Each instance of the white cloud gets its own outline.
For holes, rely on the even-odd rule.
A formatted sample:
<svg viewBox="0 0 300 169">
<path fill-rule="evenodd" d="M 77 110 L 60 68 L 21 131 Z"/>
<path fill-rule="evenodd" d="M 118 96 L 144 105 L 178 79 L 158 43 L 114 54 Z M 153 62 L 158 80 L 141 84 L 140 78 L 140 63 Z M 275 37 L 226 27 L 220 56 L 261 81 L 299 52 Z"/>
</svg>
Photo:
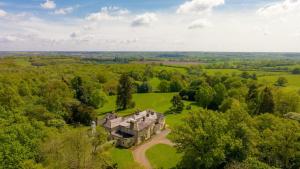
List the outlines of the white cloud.
<svg viewBox="0 0 300 169">
<path fill-rule="evenodd" d="M 120 19 L 125 16 L 129 14 L 131 12 L 126 9 L 122 9 L 118 7 L 112 6 L 108 7 L 103 7 L 99 12 L 90 14 L 86 18 L 86 20 L 92 21 L 96 21 L 111 20 Z"/>
<path fill-rule="evenodd" d="M 212 25 L 208 20 L 204 19 L 200 19 L 193 21 L 188 27 L 189 29 L 193 29 L 202 28 L 211 27 Z"/>
<path fill-rule="evenodd" d="M 200 14 L 208 12 L 210 12 L 213 8 L 224 4 L 226 2 L 223 0 L 190 0 L 192 1 L 188 1 L 178 7 L 180 8 L 177 9 L 177 13 L 182 14 L 188 14 L 193 13 Z"/>
<path fill-rule="evenodd" d="M 42 8 L 47 9 L 55 9 L 56 7 L 56 3 L 52 0 L 46 0 L 44 3 L 40 4 Z"/>
<path fill-rule="evenodd" d="M 76 38 L 78 36 L 77 33 L 74 32 L 70 34 L 71 39 L 72 38 Z"/>
<path fill-rule="evenodd" d="M 72 7 L 68 7 L 66 8 L 61 8 L 54 11 L 54 14 L 61 15 L 65 15 L 73 12 L 74 8 Z"/>
<path fill-rule="evenodd" d="M 288 13 L 293 11 L 300 10 L 300 0 L 283 0 L 280 2 L 278 2 L 271 4 L 268 5 L 259 9 L 258 9 L 257 13 L 260 15 L 265 16 L 272 16 L 284 14 Z"/>
<path fill-rule="evenodd" d="M 148 26 L 152 24 L 154 22 L 158 20 L 157 15 L 154 13 L 144 13 L 144 14 L 136 16 L 131 25 L 134 27 L 143 26 Z"/>
<path fill-rule="evenodd" d="M 4 17 L 8 14 L 7 13 L 6 11 L 0 9 L 0 17 Z"/>
</svg>

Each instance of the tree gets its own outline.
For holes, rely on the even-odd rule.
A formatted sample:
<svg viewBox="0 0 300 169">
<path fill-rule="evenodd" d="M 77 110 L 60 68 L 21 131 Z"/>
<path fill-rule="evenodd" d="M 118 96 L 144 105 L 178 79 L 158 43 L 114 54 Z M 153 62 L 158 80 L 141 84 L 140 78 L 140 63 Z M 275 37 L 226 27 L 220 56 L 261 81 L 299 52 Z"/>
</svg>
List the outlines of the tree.
<svg viewBox="0 0 300 169">
<path fill-rule="evenodd" d="M 251 128 L 251 118 L 245 111 L 238 109 L 228 113 L 222 114 L 208 110 L 201 109 L 199 112 L 193 112 L 184 119 L 184 124 L 175 128 L 172 132 L 171 138 L 174 142 L 176 148 L 184 155 L 180 164 L 183 168 L 221 168 L 232 161 L 242 161 L 246 159 L 250 153 L 253 145 L 252 142 L 254 140 L 253 136 L 255 132 L 255 128 Z"/>
<path fill-rule="evenodd" d="M 17 90 L 12 86 L 4 85 L 2 87 L 0 83 L 0 106 L 1 106 L 7 110 L 12 110 L 20 108 L 24 103 Z"/>
<path fill-rule="evenodd" d="M 106 101 L 106 96 L 101 90 L 96 88 L 95 86 L 90 83 L 87 83 L 83 84 L 83 81 L 81 77 L 76 76 L 76 77 L 73 78 L 71 82 L 72 86 L 75 91 L 75 95 L 76 99 L 80 101 L 81 103 L 92 107 L 96 109 L 103 106 Z"/>
<path fill-rule="evenodd" d="M 300 68 L 295 68 L 292 70 L 292 74 L 300 74 Z"/>
<path fill-rule="evenodd" d="M 5 110 L 0 105 L 0 126 L 1 130 L 0 131 L 0 169 L 12 169 L 21 168 L 25 165 L 24 162 L 28 160 L 38 161 L 39 149 L 38 151 L 40 140 L 46 137 L 47 131 L 45 127 L 42 122 L 39 122 L 34 119 L 29 120 L 28 118 L 19 113 L 15 113 Z"/>
<path fill-rule="evenodd" d="M 116 104 L 118 109 L 122 109 L 124 110 L 131 107 L 135 103 L 132 100 L 132 81 L 129 76 L 129 75 L 125 73 L 123 74 L 122 74 L 119 80 L 119 83 L 117 91 L 117 99 Z"/>
<path fill-rule="evenodd" d="M 276 86 L 285 87 L 287 85 L 288 81 L 285 77 L 279 77 L 274 85 Z"/>
<path fill-rule="evenodd" d="M 195 98 L 195 99 L 198 105 L 203 107 L 206 108 L 207 108 L 212 101 L 214 96 L 215 92 L 209 85 L 203 85 L 203 87 L 202 85 L 196 93 Z"/>
<path fill-rule="evenodd" d="M 213 88 L 215 92 L 213 93 L 215 93 L 213 97 L 212 104 L 211 102 L 210 108 L 215 109 L 213 110 L 217 110 L 220 105 L 221 105 L 223 101 L 227 96 L 227 92 L 226 87 L 221 83 L 219 83 L 215 85 L 214 86 Z"/>
<path fill-rule="evenodd" d="M 299 104 L 300 98 L 299 94 L 298 94 L 294 92 L 285 92 L 281 90 L 274 92 L 275 108 L 275 112 L 279 114 L 279 115 L 283 115 L 290 112 L 298 112 L 299 110 Z"/>
<path fill-rule="evenodd" d="M 272 91 L 271 88 L 267 87 L 265 87 L 265 89 L 261 92 L 259 100 L 258 111 L 257 113 L 259 114 L 266 113 L 274 113 L 275 108 L 275 104 Z"/>
<path fill-rule="evenodd" d="M 83 82 L 81 77 L 77 76 L 75 77 L 71 80 L 71 83 L 72 87 L 75 91 L 75 97 L 80 101 L 83 103 L 87 102 L 84 100 L 83 99 L 84 93 Z"/>
<path fill-rule="evenodd" d="M 290 120 L 277 117 L 271 114 L 263 114 L 255 118 L 255 127 L 259 130 L 261 137 L 259 140 L 258 148 L 259 152 L 258 156 L 260 160 L 270 165 L 280 168 L 291 169 L 295 168 L 295 169 L 300 167 L 300 160 L 299 156 L 300 150 L 300 127 L 297 121 Z"/>
<path fill-rule="evenodd" d="M 112 168 L 112 164 L 111 160 L 107 154 L 107 151 L 110 149 L 111 145 L 107 143 L 107 137 L 106 132 L 101 129 L 97 129 L 95 134 L 93 135 L 89 132 L 84 129 L 76 129 L 59 135 L 59 134 L 52 136 L 42 145 L 42 153 L 45 160 L 44 162 L 48 167 L 46 168 L 53 169 L 60 168 L 83 169 L 87 168 L 92 169 L 101 169 Z"/>
<path fill-rule="evenodd" d="M 173 97 L 171 101 L 172 105 L 172 110 L 173 110 L 178 113 L 182 112 L 183 108 L 184 108 L 184 104 L 180 95 L 177 95 L 173 96 Z"/>
<path fill-rule="evenodd" d="M 97 79 L 99 83 L 103 84 L 107 82 L 108 81 L 107 76 L 103 73 L 99 73 L 98 75 L 97 73 L 96 79 Z"/>
<path fill-rule="evenodd" d="M 152 92 L 152 87 L 150 83 L 148 82 L 143 82 L 142 84 L 138 86 L 138 93 L 148 93 Z"/>
<path fill-rule="evenodd" d="M 166 93 L 170 91 L 170 87 L 169 82 L 165 80 L 161 80 L 161 82 L 159 84 L 158 88 L 161 93 Z"/>
<path fill-rule="evenodd" d="M 246 102 L 248 106 L 248 108 L 251 114 L 255 114 L 253 113 L 257 112 L 258 105 L 259 99 L 259 93 L 257 84 L 254 83 L 249 86 L 249 88 L 248 93 L 246 98 Z"/>
<path fill-rule="evenodd" d="M 182 83 L 178 80 L 172 80 L 170 83 L 170 92 L 179 92 L 182 88 Z"/>
</svg>

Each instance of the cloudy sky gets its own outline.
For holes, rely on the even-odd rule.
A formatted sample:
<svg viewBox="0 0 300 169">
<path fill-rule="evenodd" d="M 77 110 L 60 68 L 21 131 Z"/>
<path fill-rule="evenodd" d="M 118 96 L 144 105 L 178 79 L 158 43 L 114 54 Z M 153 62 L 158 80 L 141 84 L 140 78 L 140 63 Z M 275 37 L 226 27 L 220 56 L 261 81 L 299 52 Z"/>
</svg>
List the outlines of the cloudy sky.
<svg viewBox="0 0 300 169">
<path fill-rule="evenodd" d="M 300 0 L 0 0 L 0 51 L 7 51 L 133 51 L 220 51 L 263 52 L 300 52 Z"/>
</svg>

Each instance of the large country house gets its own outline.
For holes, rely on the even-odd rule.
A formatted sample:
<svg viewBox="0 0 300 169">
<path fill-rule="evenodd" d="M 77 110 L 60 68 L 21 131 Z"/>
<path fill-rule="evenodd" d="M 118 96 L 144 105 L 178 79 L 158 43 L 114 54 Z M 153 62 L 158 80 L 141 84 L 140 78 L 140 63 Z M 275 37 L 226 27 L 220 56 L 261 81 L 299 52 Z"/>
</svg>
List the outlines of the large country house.
<svg viewBox="0 0 300 169">
<path fill-rule="evenodd" d="M 137 145 L 149 139 L 154 135 L 158 133 L 165 128 L 165 120 L 164 115 L 150 110 L 147 110 L 140 112 L 124 117 L 119 117 L 114 113 L 110 113 L 104 118 L 103 125 L 110 134 L 110 139 L 115 140 L 117 145 L 127 148 Z"/>
</svg>

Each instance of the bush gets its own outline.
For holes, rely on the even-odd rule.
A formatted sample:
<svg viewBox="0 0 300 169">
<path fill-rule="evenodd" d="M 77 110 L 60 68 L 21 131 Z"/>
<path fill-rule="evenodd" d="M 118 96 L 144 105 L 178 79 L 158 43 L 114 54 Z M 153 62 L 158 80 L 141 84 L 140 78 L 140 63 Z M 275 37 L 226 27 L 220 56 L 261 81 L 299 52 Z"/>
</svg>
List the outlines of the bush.
<svg viewBox="0 0 300 169">
<path fill-rule="evenodd" d="M 51 119 L 53 120 L 48 120 L 47 125 L 47 126 L 52 127 L 60 128 L 64 127 L 65 123 L 66 124 L 64 120 L 60 119 Z"/>
</svg>

